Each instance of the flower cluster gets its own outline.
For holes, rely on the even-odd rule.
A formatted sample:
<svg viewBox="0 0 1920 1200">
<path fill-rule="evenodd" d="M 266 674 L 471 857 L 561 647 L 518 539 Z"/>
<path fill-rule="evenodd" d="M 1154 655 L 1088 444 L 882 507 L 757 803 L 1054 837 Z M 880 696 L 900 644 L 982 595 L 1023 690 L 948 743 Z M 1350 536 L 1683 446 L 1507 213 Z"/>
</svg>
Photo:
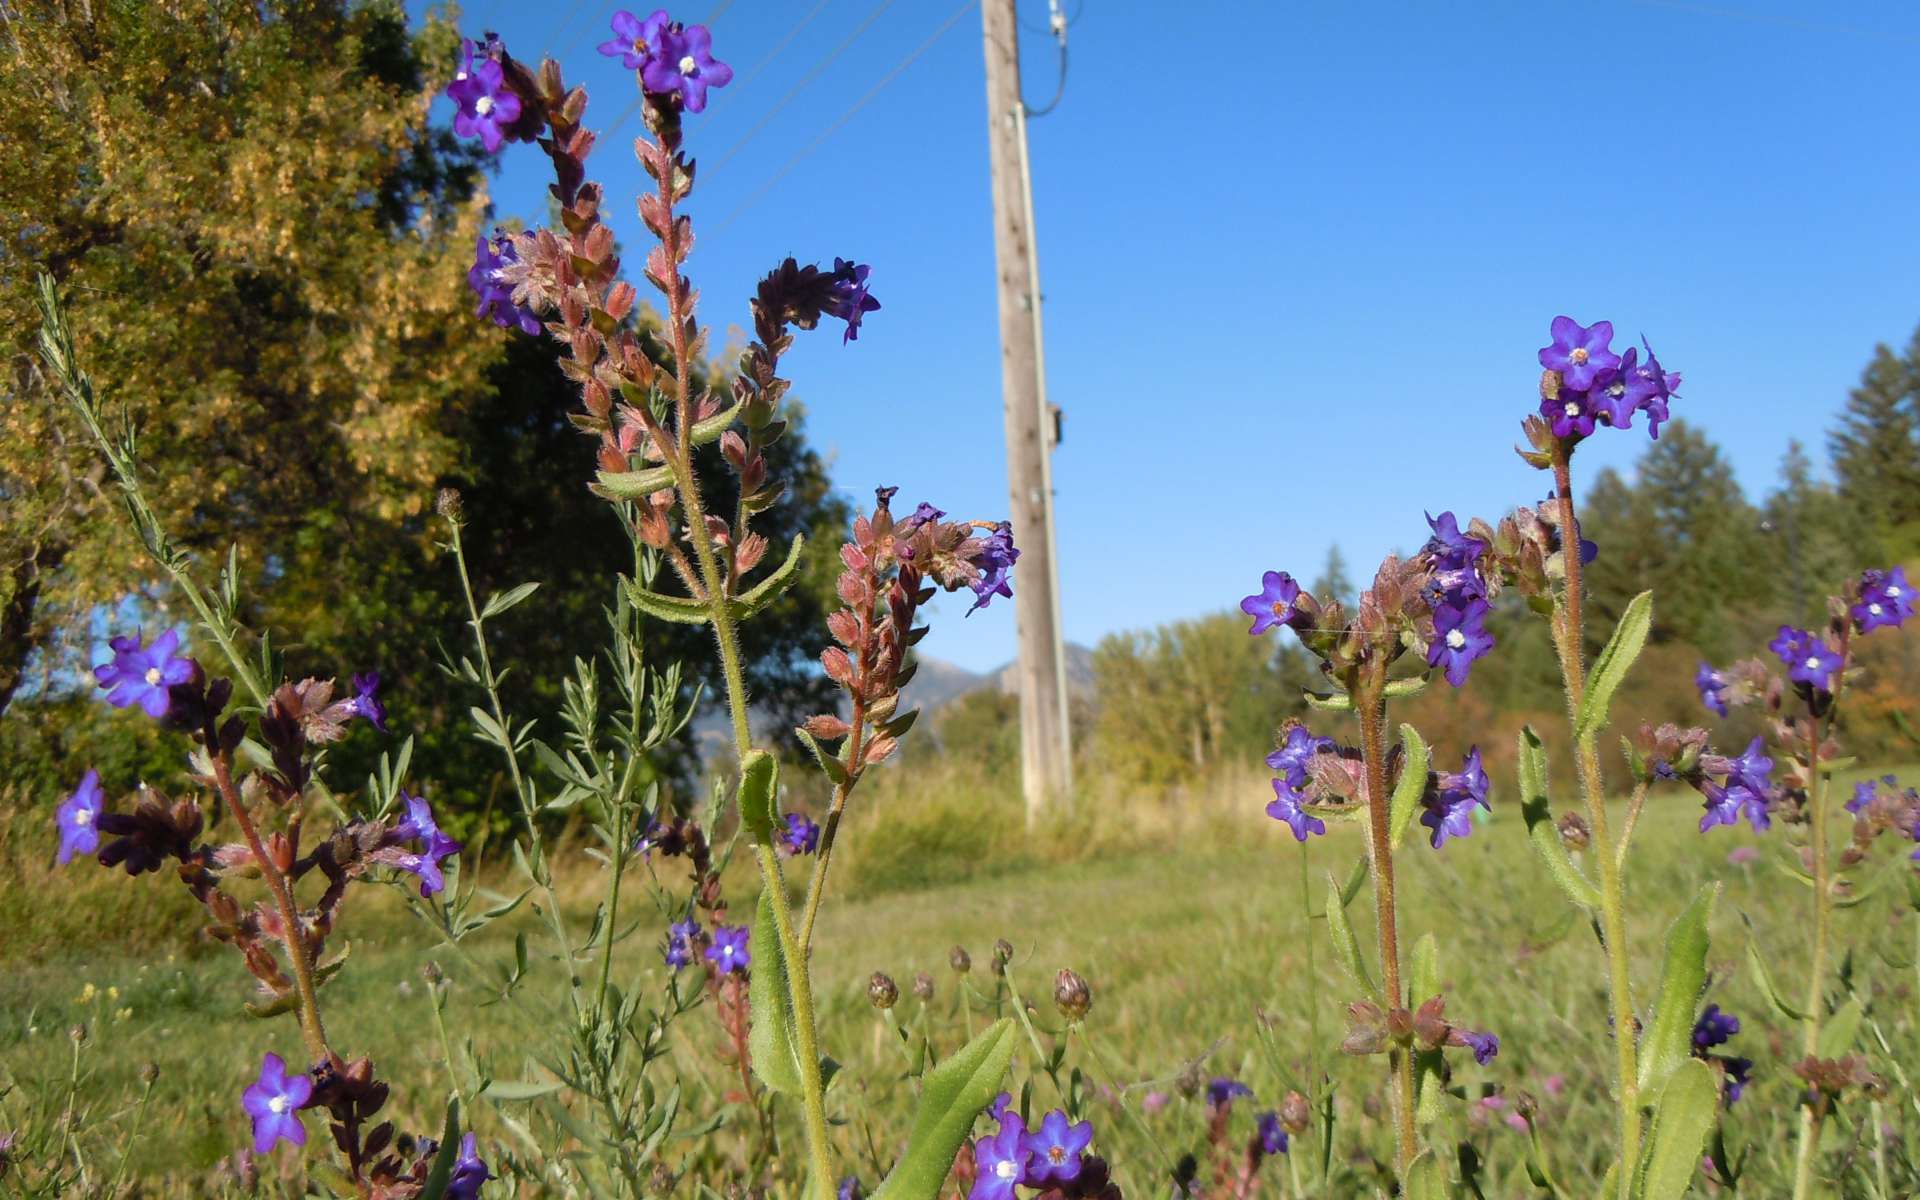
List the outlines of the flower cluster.
<svg viewBox="0 0 1920 1200">
<path fill-rule="evenodd" d="M 1449 838 L 1467 837 L 1472 831 L 1472 811 L 1475 806 L 1491 811 L 1488 797 L 1490 782 L 1482 764 L 1479 747 L 1471 747 L 1459 772 L 1435 772 L 1422 799 L 1423 810 L 1420 822 L 1431 831 L 1430 841 L 1433 848 L 1440 849 Z"/>
<path fill-rule="evenodd" d="M 1665 371 L 1644 339 L 1645 360 L 1639 358 L 1639 348 L 1629 347 L 1623 356 L 1611 350 L 1612 322 L 1600 321 L 1586 327 L 1564 314 L 1551 322 L 1551 343 L 1539 350 L 1538 361 L 1545 370 L 1541 385 L 1540 414 L 1555 437 L 1570 442 L 1591 435 L 1599 422 L 1621 429 L 1630 428 L 1635 413 L 1646 413 L 1651 437 L 1657 438 L 1659 426 L 1669 418 L 1669 404 L 1681 382 L 1679 374 Z"/>
<path fill-rule="evenodd" d="M 475 315 L 489 319 L 500 328 L 516 328 L 528 335 L 538 335 L 543 327 L 538 315 L 529 307 L 514 302 L 514 288 L 506 279 L 507 270 L 520 260 L 510 237 L 497 230 L 492 238 L 482 235 L 477 237 L 474 263 L 468 274 L 468 286 L 479 300 Z"/>
<path fill-rule="evenodd" d="M 1698 1019 L 1691 1034 L 1691 1055 L 1716 1067 L 1722 1074 L 1722 1092 L 1728 1106 L 1738 1101 L 1751 1078 L 1753 1060 L 1740 1056 L 1709 1053 L 1712 1049 L 1728 1042 L 1741 1028 L 1738 1018 L 1721 1010 L 1717 1004 L 1709 1003 Z"/>
<path fill-rule="evenodd" d="M 699 113 L 706 107 L 708 89 L 725 86 L 734 78 L 731 68 L 711 56 L 711 32 L 703 25 L 686 26 L 670 20 L 665 10 L 658 10 L 643 20 L 622 9 L 611 18 L 612 38 L 598 45 L 599 54 L 619 59 L 627 69 L 637 71 L 647 94 L 664 98 L 677 97 L 687 112 Z"/>
<path fill-rule="evenodd" d="M 1050 1111 L 1032 1131 L 1012 1108 L 1010 1094 L 1002 1093 L 988 1113 L 999 1123 L 996 1133 L 979 1138 L 973 1145 L 974 1178 L 968 1200 L 1012 1200 L 1018 1187 L 1027 1187 L 1053 1200 L 1122 1200 L 1118 1185 L 1112 1182 L 1105 1161 L 1087 1152 L 1095 1133 L 1089 1121 L 1073 1122 L 1063 1110 Z"/>
<path fill-rule="evenodd" d="M 1347 1035 L 1340 1046 L 1343 1052 L 1357 1056 L 1384 1053 L 1395 1047 L 1435 1050 L 1450 1046 L 1470 1049 L 1477 1064 L 1485 1065 L 1498 1055 L 1501 1040 L 1492 1032 L 1472 1030 L 1446 1020 L 1444 996 L 1434 996 L 1412 1011 L 1398 1005 L 1386 1010 L 1369 1001 L 1355 1001 L 1347 1007 Z"/>
<path fill-rule="evenodd" d="M 1271 781 L 1276 797 L 1265 807 L 1269 816 L 1288 825 L 1297 840 L 1304 842 L 1310 834 L 1323 834 L 1327 831 L 1324 822 L 1306 811 L 1311 760 L 1318 753 L 1334 751 L 1335 745 L 1333 738 L 1313 735 L 1303 724 L 1296 721 L 1284 726 L 1281 745 L 1266 758 L 1267 765 L 1281 774 Z"/>
<path fill-rule="evenodd" d="M 802 813 L 790 812 L 784 816 L 785 828 L 776 834 L 780 851 L 790 856 L 795 856 L 816 853 L 820 839 L 820 826 Z"/>
<path fill-rule="evenodd" d="M 1462 533 L 1452 512 L 1443 512 L 1439 518 L 1427 517 L 1432 535 L 1423 552 L 1431 565 L 1428 587 L 1435 633 L 1427 648 L 1427 665 L 1442 670 L 1452 687 L 1464 686 L 1472 664 L 1492 651 L 1496 641 L 1484 626 L 1490 611 L 1488 585 L 1479 568 L 1479 561 L 1488 548 L 1488 540 Z"/>
<path fill-rule="evenodd" d="M 1701 791 L 1707 803 L 1698 827 L 1703 833 L 1717 825 L 1734 826 L 1743 815 L 1754 832 L 1763 831 L 1770 827 L 1769 811 L 1775 790 L 1772 774 L 1775 762 L 1765 753 L 1765 739 L 1756 736 L 1744 752 L 1736 757 L 1708 753 L 1699 756 L 1697 769 L 1688 780 Z"/>
<path fill-rule="evenodd" d="M 1890 833 L 1920 843 L 1920 789 L 1900 787 L 1898 779 L 1891 774 L 1876 780 L 1857 784 L 1853 796 L 1844 806 L 1854 817 L 1851 845 L 1841 854 L 1841 865 L 1848 866 L 1864 860 L 1871 843 L 1881 835 Z M 1920 864 L 1920 849 L 1911 854 L 1912 861 Z"/>
<path fill-rule="evenodd" d="M 1896 566 L 1889 570 L 1870 569 L 1864 573 L 1859 583 L 1859 595 L 1849 611 L 1858 631 L 1863 634 L 1885 627 L 1897 628 L 1914 614 L 1913 590 L 1906 577 L 1904 567 Z"/>
<path fill-rule="evenodd" d="M 1842 656 L 1819 634 L 1782 624 L 1768 648 L 1778 657 L 1786 668 L 1789 680 L 1830 694 L 1834 689 L 1834 676 L 1842 667 Z"/>
</svg>

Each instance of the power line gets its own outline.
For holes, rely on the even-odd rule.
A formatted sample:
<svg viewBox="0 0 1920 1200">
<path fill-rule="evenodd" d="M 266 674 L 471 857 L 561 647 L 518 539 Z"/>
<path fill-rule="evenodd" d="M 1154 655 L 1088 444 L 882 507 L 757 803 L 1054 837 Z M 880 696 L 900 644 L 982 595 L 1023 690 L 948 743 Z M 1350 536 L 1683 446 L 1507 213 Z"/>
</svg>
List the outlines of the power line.
<svg viewBox="0 0 1920 1200">
<path fill-rule="evenodd" d="M 805 159 L 813 153 L 916 61 L 944 37 L 959 20 L 977 4 L 980 0 L 964 0 L 960 7 L 930 36 L 891 69 L 866 93 L 782 166 L 778 171 L 752 193 L 713 229 L 716 235 L 729 227 L 739 216 L 758 202 Z"/>
</svg>

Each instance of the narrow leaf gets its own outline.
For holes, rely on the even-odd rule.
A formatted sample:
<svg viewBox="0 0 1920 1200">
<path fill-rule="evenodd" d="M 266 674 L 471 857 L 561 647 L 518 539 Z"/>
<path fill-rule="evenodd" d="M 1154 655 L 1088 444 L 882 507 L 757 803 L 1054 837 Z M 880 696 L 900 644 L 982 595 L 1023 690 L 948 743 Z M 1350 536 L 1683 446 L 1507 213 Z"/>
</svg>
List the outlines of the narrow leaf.
<svg viewBox="0 0 1920 1200">
<path fill-rule="evenodd" d="M 1697 1177 L 1707 1137 L 1717 1116 L 1718 1086 L 1713 1070 L 1703 1061 L 1688 1059 L 1672 1072 L 1661 1094 L 1654 1114 L 1650 1148 L 1637 1194 L 1644 1200 L 1676 1200 L 1685 1195 Z"/>
<path fill-rule="evenodd" d="M 750 1016 L 749 1049 L 753 1072 L 772 1090 L 791 1096 L 802 1093 L 802 1077 L 793 1037 L 794 1018 L 790 996 L 787 965 L 776 929 L 770 888 L 762 889 L 750 940 L 751 971 L 749 985 Z"/>
<path fill-rule="evenodd" d="M 1594 664 L 1575 723 L 1575 740 L 1584 740 L 1606 726 L 1612 698 L 1644 647 L 1652 621 L 1652 592 L 1646 590 L 1630 601 L 1611 637 Z"/>
<path fill-rule="evenodd" d="M 734 607 L 736 618 L 742 618 L 761 611 L 786 591 L 797 578 L 803 556 L 805 538 L 797 533 L 782 564 L 737 598 Z"/>
<path fill-rule="evenodd" d="M 1439 994 L 1442 988 L 1438 960 L 1437 942 L 1434 934 L 1430 931 L 1421 936 L 1414 946 L 1410 962 L 1408 1006 L 1414 1007 Z"/>
<path fill-rule="evenodd" d="M 1392 793 L 1390 811 L 1390 845 L 1397 847 L 1419 808 L 1419 802 L 1425 793 L 1429 771 L 1429 750 L 1412 725 L 1402 723 L 1401 736 L 1404 753 L 1400 775 Z"/>
<path fill-rule="evenodd" d="M 1805 1020 L 1805 1014 L 1797 1007 L 1787 1000 L 1777 987 L 1759 949 L 1757 936 L 1754 932 L 1751 919 L 1743 913 L 1742 918 L 1748 928 L 1747 961 L 1751 972 L 1762 993 L 1779 1016 L 1791 1021 L 1798 1022 Z"/>
<path fill-rule="evenodd" d="M 666 622 L 697 625 L 707 623 L 710 614 L 705 604 L 687 597 L 673 597 L 654 592 L 636 583 L 627 589 L 635 607 L 650 616 Z"/>
<path fill-rule="evenodd" d="M 506 612 L 532 595 L 541 585 L 536 581 L 521 584 L 505 592 L 492 595 L 485 604 L 482 614 L 483 619 L 489 619 Z"/>
<path fill-rule="evenodd" d="M 1639 1089 L 1644 1096 L 1658 1091 L 1675 1069 L 1690 1058 L 1692 1031 L 1700 998 L 1705 988 L 1710 919 L 1721 885 L 1716 882 L 1702 887 L 1695 899 L 1669 929 L 1662 980 L 1652 1022 L 1640 1045 Z"/>
<path fill-rule="evenodd" d="M 773 839 L 774 814 L 778 777 L 778 763 L 766 750 L 754 749 L 747 754 L 743 763 L 737 797 L 742 824 L 755 844 L 771 846 Z"/>
<path fill-rule="evenodd" d="M 1311 692 L 1304 692 L 1303 695 L 1310 707 L 1328 711 L 1352 711 L 1353 705 L 1352 698 L 1344 693 L 1334 693 L 1327 695 L 1322 695 Z"/>
<path fill-rule="evenodd" d="M 1354 933 L 1347 920 L 1338 885 L 1330 872 L 1327 877 L 1326 912 L 1330 937 L 1338 957 L 1349 975 L 1370 998 L 1379 999 L 1380 994 L 1371 977 Z"/>
<path fill-rule="evenodd" d="M 1571 861 L 1552 816 L 1546 793 L 1546 755 L 1541 741 L 1529 726 L 1522 729 L 1519 738 L 1519 777 L 1523 817 L 1527 826 L 1529 841 L 1542 859 L 1554 881 L 1575 905 L 1588 910 L 1598 909 L 1602 903 L 1600 893 Z"/>
<path fill-rule="evenodd" d="M 1445 1169 L 1430 1148 L 1424 1151 L 1410 1163 L 1402 1182 L 1402 1193 L 1405 1200 L 1447 1200 L 1450 1194 L 1449 1184 Z"/>
<path fill-rule="evenodd" d="M 440 1200 L 444 1196 L 458 1151 L 459 1136 L 458 1113 L 458 1099 L 449 1099 L 442 1138 L 421 1193 L 421 1200 Z"/>
<path fill-rule="evenodd" d="M 1824 1059 L 1836 1059 L 1844 1056 L 1852 1050 L 1863 1018 L 1863 1009 L 1858 997 L 1850 997 L 1828 1020 L 1820 1032 L 1817 1044 L 1817 1056 Z"/>
<path fill-rule="evenodd" d="M 835 756 L 824 749 L 815 738 L 802 727 L 795 727 L 795 735 L 810 752 L 822 770 L 835 785 L 845 785 L 849 779 L 846 766 Z"/>
<path fill-rule="evenodd" d="M 597 473 L 597 483 L 609 495 L 618 499 L 640 499 L 675 484 L 671 467 L 659 466 L 638 471 L 624 472 L 613 472 L 601 471 Z"/>
<path fill-rule="evenodd" d="M 960 1050 L 927 1073 L 905 1153 L 875 1193 L 874 1200 L 935 1200 L 951 1170 L 957 1151 L 971 1129 L 976 1116 L 991 1103 L 1008 1068 L 1018 1037 L 1013 1020 L 1004 1018 L 990 1026 Z"/>
<path fill-rule="evenodd" d="M 745 402 L 744 399 L 735 402 L 732 406 L 704 420 L 695 423 L 690 440 L 693 446 L 699 446 L 718 440 L 735 419 Z"/>
<path fill-rule="evenodd" d="M 565 1085 L 558 1081 L 545 1082 L 493 1080 L 489 1082 L 482 1094 L 492 1101 L 501 1102 L 533 1100 L 559 1091 Z"/>
</svg>

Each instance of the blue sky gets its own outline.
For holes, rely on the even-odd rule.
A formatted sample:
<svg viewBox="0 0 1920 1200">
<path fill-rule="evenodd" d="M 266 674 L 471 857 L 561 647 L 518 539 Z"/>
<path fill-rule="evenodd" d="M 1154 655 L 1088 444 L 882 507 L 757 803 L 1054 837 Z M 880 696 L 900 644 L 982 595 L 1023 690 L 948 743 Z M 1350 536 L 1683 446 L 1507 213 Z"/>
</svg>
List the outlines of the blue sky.
<svg viewBox="0 0 1920 1200">
<path fill-rule="evenodd" d="M 1069 0 L 1071 69 L 1059 108 L 1031 126 L 1051 397 L 1067 414 L 1055 463 L 1065 631 L 1075 641 L 1232 606 L 1272 567 L 1313 578 L 1336 540 L 1359 577 L 1385 552 L 1421 542 L 1423 508 L 1493 516 L 1544 491 L 1510 449 L 1538 378 L 1534 355 L 1554 314 L 1613 319 L 1625 340 L 1643 332 L 1686 384 L 1674 410 L 1722 442 L 1750 490 L 1767 487 L 1791 437 L 1824 459 L 1825 430 L 1876 342 L 1903 343 L 1920 321 L 1920 160 L 1910 150 L 1920 83 L 1920 10 L 1892 3 L 1853 3 L 1831 22 L 1806 3 L 1181 4 Z M 708 23 L 736 78 L 688 128 L 702 183 L 690 204 L 698 240 L 688 267 L 715 335 L 743 327 L 752 282 L 782 256 L 870 261 L 883 307 L 852 346 L 829 334 L 804 339 L 786 365 L 838 484 L 862 499 L 879 482 L 967 517 L 1003 514 L 1006 500 L 979 12 L 954 0 L 704 0 L 675 16 Z M 616 5 L 595 0 L 476 0 L 462 24 L 497 28 L 519 58 L 555 53 L 592 94 L 587 124 L 604 131 L 635 95 L 630 75 L 593 52 Z M 926 652 L 978 669 L 1012 657 L 1010 604 L 961 620 L 962 604 L 944 602 Z M 640 246 L 631 117 L 591 160 L 631 264 Z M 492 189 L 502 218 L 545 219 L 545 158 L 531 147 L 509 147 Z M 1043 0 L 1020 0 L 1027 96 L 1037 106 L 1053 95 L 1058 71 Z M 1644 435 L 1605 432 L 1582 449 L 1586 468 L 1631 464 Z M 857 112 L 857 103 L 923 45 L 924 51 Z"/>
</svg>

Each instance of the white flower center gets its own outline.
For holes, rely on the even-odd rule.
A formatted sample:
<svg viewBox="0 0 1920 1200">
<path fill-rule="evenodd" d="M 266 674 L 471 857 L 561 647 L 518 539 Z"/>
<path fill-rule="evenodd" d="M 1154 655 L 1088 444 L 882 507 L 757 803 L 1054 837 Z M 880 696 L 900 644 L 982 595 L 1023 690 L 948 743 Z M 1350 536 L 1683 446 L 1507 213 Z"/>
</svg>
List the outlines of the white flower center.
<svg viewBox="0 0 1920 1200">
<path fill-rule="evenodd" d="M 482 96 L 475 101 L 474 109 L 477 115 L 484 116 L 490 112 L 494 103 L 492 98 L 488 96 Z"/>
<path fill-rule="evenodd" d="M 698 65 L 695 59 L 691 55 L 682 57 L 678 65 L 679 72 L 683 75 L 692 75 L 696 73 Z"/>
<path fill-rule="evenodd" d="M 1876 602 L 1868 605 L 1868 609 L 1869 613 L 1875 616 L 1881 615 L 1883 611 L 1882 606 Z"/>
<path fill-rule="evenodd" d="M 1015 1178 L 1017 1174 L 1017 1166 L 1010 1160 L 1003 1160 L 995 1164 L 994 1172 L 997 1177 L 1004 1180 L 1009 1180 Z"/>
<path fill-rule="evenodd" d="M 1809 656 L 1805 663 L 1806 668 L 1810 670 L 1818 670 L 1821 664 L 1820 659 L 1816 656 Z"/>
<path fill-rule="evenodd" d="M 1569 401 L 1564 407 L 1565 415 L 1569 417 L 1578 417 L 1580 408 L 1577 402 Z"/>
<path fill-rule="evenodd" d="M 1575 348 L 1570 352 L 1569 357 L 1570 361 L 1576 365 L 1585 364 L 1589 359 L 1589 352 L 1584 348 Z"/>
<path fill-rule="evenodd" d="M 287 1110 L 287 1099 L 283 1096 L 274 1096 L 269 1102 L 268 1107 L 271 1112 L 275 1114 L 284 1114 Z"/>
<path fill-rule="evenodd" d="M 162 673 L 158 667 L 150 667 L 145 673 L 143 677 L 146 683 L 151 686 L 156 686 L 162 681 Z"/>
<path fill-rule="evenodd" d="M 1896 585 L 1889 585 L 1884 589 L 1886 595 L 1890 598 L 1896 598 L 1903 594 L 1902 589 Z"/>
<path fill-rule="evenodd" d="M 93 813 L 89 810 L 83 808 L 76 811 L 72 819 L 75 825 L 83 827 L 89 826 L 93 819 Z"/>
<path fill-rule="evenodd" d="M 468 77 L 468 73 L 466 71 L 462 70 L 456 73 L 455 82 L 463 81 Z"/>
<path fill-rule="evenodd" d="M 1466 643 L 1466 638 L 1462 631 L 1457 628 L 1448 632 L 1446 636 L 1446 644 L 1451 648 L 1457 650 L 1463 648 Z"/>
</svg>

